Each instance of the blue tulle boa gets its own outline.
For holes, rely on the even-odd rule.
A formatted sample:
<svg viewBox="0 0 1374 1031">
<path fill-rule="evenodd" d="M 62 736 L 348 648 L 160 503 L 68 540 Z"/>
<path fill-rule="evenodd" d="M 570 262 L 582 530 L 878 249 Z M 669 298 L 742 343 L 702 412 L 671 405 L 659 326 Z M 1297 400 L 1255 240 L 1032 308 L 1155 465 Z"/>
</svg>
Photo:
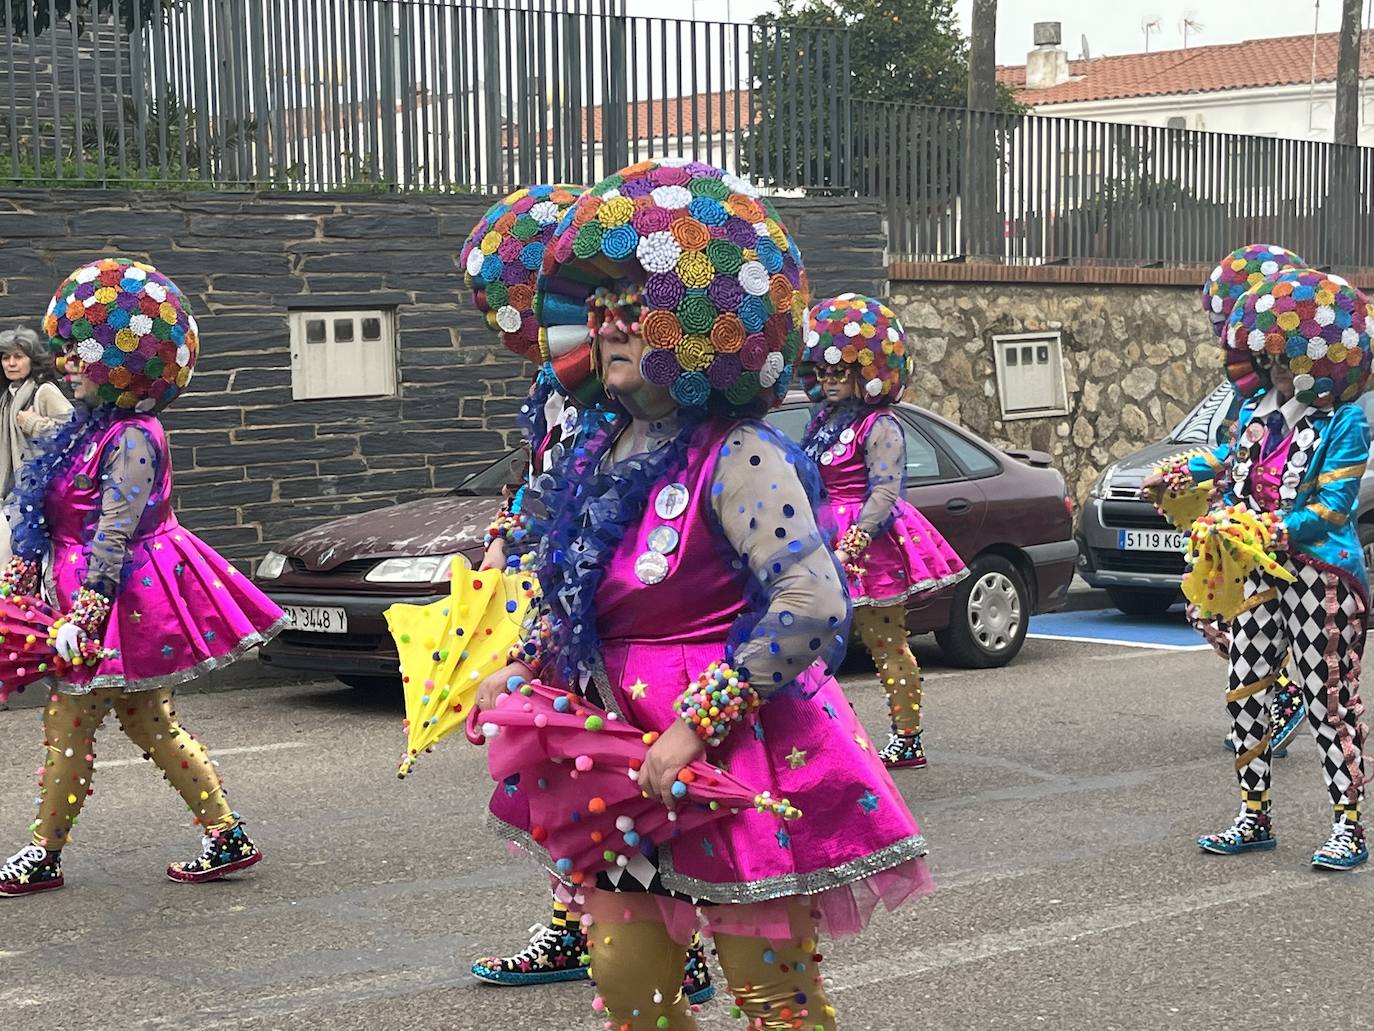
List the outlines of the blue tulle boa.
<svg viewBox="0 0 1374 1031">
<path fill-rule="evenodd" d="M 553 473 L 541 476 L 536 482 L 540 504 L 526 509 L 532 536 L 540 541 L 534 566 L 548 609 L 546 649 L 564 682 L 572 684 L 598 664 L 600 647 L 594 598 L 617 546 L 645 512 L 652 486 L 684 468 L 688 453 L 702 426 L 703 415 L 684 412 L 678 435 L 652 452 L 634 456 L 601 469 L 606 454 L 629 419 L 624 413 L 594 408 L 583 414 L 583 432 Z"/>
</svg>

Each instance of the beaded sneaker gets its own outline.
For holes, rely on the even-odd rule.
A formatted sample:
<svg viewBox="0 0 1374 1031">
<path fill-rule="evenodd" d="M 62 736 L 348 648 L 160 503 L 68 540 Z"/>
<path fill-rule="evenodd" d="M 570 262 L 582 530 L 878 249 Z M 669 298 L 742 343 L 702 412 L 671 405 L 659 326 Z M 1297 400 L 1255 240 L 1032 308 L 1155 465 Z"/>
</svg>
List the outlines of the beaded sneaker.
<svg viewBox="0 0 1374 1031">
<path fill-rule="evenodd" d="M 704 948 L 699 933 L 693 937 L 688 953 L 684 974 L 683 991 L 689 1003 L 693 1005 L 701 1005 L 713 998 L 715 991 L 706 961 Z"/>
<path fill-rule="evenodd" d="M 1333 824 L 1331 836 L 1313 855 L 1311 862 L 1314 867 L 1335 870 L 1348 870 L 1367 862 L 1369 856 L 1364 829 L 1360 823 L 1340 820 Z"/>
<path fill-rule="evenodd" d="M 60 888 L 64 885 L 60 850 L 51 852 L 41 846 L 30 844 L 9 858 L 0 868 L 0 897 L 21 895 Z"/>
<path fill-rule="evenodd" d="M 924 768 L 927 764 L 927 759 L 922 746 L 920 734 L 904 735 L 893 732 L 884 748 L 880 751 L 879 755 L 885 766 L 889 769 L 914 768 Z"/>
<path fill-rule="evenodd" d="M 470 969 L 476 978 L 488 983 L 505 986 L 530 986 L 585 979 L 589 977 L 584 934 L 580 926 L 563 921 L 556 912 L 552 926 L 535 925 L 530 928 L 529 946 L 511 957 L 486 957 L 474 963 Z M 689 950 L 684 972 L 683 991 L 690 1004 L 699 1006 L 710 1000 L 715 994 L 700 937 L 696 935 Z"/>
<path fill-rule="evenodd" d="M 226 830 L 206 834 L 202 839 L 202 852 L 197 858 L 185 863 L 174 863 L 167 868 L 167 876 L 172 880 L 184 883 L 198 883 L 218 880 L 254 865 L 262 860 L 262 855 L 245 831 L 241 822 Z"/>
<path fill-rule="evenodd" d="M 1270 708 L 1271 724 L 1273 731 L 1271 738 L 1271 748 L 1276 758 L 1280 758 L 1286 755 L 1286 746 L 1307 719 L 1307 709 L 1302 689 L 1283 677 L 1278 683 Z"/>
<path fill-rule="evenodd" d="M 1229 855 L 1252 851 L 1273 849 L 1277 844 L 1269 814 L 1245 809 L 1236 818 L 1232 826 L 1219 834 L 1198 838 L 1198 846 L 1205 851 L 1216 854 Z"/>
<path fill-rule="evenodd" d="M 530 928 L 529 946 L 510 957 L 484 957 L 470 967 L 474 976 L 487 983 L 509 986 L 528 986 L 586 979 L 589 975 L 584 961 L 585 939 L 580 927 L 575 925 L 551 926 L 537 924 Z"/>
</svg>

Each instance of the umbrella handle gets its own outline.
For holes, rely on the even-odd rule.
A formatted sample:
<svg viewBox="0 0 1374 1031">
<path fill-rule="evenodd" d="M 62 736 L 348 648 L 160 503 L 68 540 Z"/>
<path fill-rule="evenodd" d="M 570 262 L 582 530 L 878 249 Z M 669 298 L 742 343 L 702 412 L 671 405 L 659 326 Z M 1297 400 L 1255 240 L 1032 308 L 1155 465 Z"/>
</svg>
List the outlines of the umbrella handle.
<svg viewBox="0 0 1374 1031">
<path fill-rule="evenodd" d="M 480 746 L 486 744 L 486 737 L 481 731 L 477 721 L 481 711 L 474 707 L 470 709 L 464 723 L 465 734 L 470 743 Z"/>
</svg>

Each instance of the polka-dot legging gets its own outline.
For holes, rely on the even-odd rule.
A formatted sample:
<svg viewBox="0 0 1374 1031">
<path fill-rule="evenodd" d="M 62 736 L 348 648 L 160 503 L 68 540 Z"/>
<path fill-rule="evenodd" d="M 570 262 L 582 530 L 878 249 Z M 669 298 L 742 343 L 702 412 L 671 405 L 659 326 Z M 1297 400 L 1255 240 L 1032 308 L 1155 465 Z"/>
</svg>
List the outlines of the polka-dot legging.
<svg viewBox="0 0 1374 1031">
<path fill-rule="evenodd" d="M 109 711 L 114 711 L 124 732 L 162 771 L 166 779 L 177 789 L 200 825 L 210 831 L 231 828 L 235 819 L 225 800 L 219 776 L 210 761 L 206 747 L 177 724 L 172 706 L 172 689 L 126 693 L 119 689 L 98 689 L 82 696 L 53 692 L 43 713 L 46 757 L 40 776 L 40 803 L 38 817 L 33 826 L 33 842 L 55 851 L 65 847 L 86 797 L 91 792 L 95 753 L 95 734 Z"/>
<path fill-rule="evenodd" d="M 859 606 L 853 611 L 853 625 L 874 661 L 878 678 L 887 696 L 893 732 L 903 735 L 921 734 L 921 714 L 922 692 L 919 666 L 910 648 L 904 620 L 904 607 L 899 604 L 879 607 Z"/>
</svg>

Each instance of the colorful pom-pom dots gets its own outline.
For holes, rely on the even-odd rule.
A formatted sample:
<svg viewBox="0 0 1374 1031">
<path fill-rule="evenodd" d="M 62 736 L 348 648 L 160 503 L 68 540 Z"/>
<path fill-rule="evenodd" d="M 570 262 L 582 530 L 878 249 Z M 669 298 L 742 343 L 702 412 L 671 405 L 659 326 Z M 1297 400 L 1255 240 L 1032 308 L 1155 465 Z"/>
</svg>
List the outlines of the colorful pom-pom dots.
<svg viewBox="0 0 1374 1031">
<path fill-rule="evenodd" d="M 1236 301 L 1226 328 L 1226 347 L 1248 353 L 1257 368 L 1264 369 L 1274 362 L 1284 363 L 1293 374 L 1295 397 L 1299 402 L 1325 408 L 1355 400 L 1363 392 L 1371 369 L 1370 327 L 1374 324 L 1374 308 L 1367 296 L 1338 275 L 1307 269 L 1292 269 L 1262 280 Z"/>
<path fill-rule="evenodd" d="M 560 356 L 587 340 L 586 302 L 598 286 L 625 280 L 643 284 L 642 335 L 647 346 L 640 367 L 645 380 L 667 388 L 682 407 L 774 405 L 784 397 L 801 350 L 808 289 L 802 257 L 773 206 L 752 184 L 715 166 L 684 159 L 665 159 L 632 165 L 592 187 L 563 217 L 546 252 L 535 303 L 542 345 L 565 389 L 574 390 L 595 377 L 590 363 L 560 363 Z"/>
<path fill-rule="evenodd" d="M 853 293 L 848 293 L 818 302 L 807 314 L 805 350 L 801 368 L 801 382 L 809 396 L 818 397 L 817 366 L 845 366 L 855 370 L 860 395 L 868 404 L 891 404 L 900 399 L 911 376 L 913 364 L 904 330 L 895 312 L 879 299 Z"/>
<path fill-rule="evenodd" d="M 562 216 L 585 191 L 584 186 L 567 184 L 538 184 L 519 189 L 491 205 L 467 237 L 460 255 L 465 284 L 472 292 L 472 305 L 485 316 L 488 326 L 499 335 L 504 345 L 519 357 L 538 363 L 548 358 L 540 354 L 538 324 L 533 311 L 536 283 L 546 249 Z"/>
<path fill-rule="evenodd" d="M 1308 268 L 1307 263 L 1296 254 L 1280 246 L 1271 244 L 1251 244 L 1236 249 L 1220 261 L 1202 287 L 1202 307 L 1224 353 L 1224 362 L 1228 377 L 1242 396 L 1250 396 L 1268 384 L 1267 376 L 1255 366 L 1247 349 L 1234 350 L 1227 345 L 1226 325 L 1237 301 L 1248 291 L 1263 281 L 1295 268 Z"/>
<path fill-rule="evenodd" d="M 190 383 L 199 348 L 198 327 L 184 296 L 172 281 L 148 263 L 109 256 L 79 267 L 58 287 L 42 323 L 61 370 L 69 374 L 80 373 L 97 385 L 99 401 L 126 410 L 141 412 L 161 411 Z"/>
</svg>

